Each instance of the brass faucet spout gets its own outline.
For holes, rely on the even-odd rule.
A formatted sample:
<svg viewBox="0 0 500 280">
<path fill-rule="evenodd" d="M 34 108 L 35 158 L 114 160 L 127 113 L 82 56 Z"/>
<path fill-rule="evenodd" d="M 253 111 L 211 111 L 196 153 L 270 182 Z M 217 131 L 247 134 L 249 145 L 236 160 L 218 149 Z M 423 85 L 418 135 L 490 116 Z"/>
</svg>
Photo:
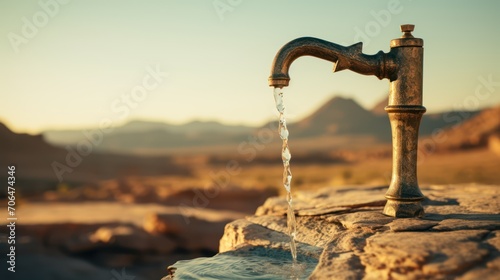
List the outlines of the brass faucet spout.
<svg viewBox="0 0 500 280">
<path fill-rule="evenodd" d="M 273 62 L 271 74 L 269 78 L 269 85 L 275 87 L 281 87 L 288 86 L 290 78 L 288 74 L 289 68 L 294 60 L 302 56 L 312 56 L 326 60 L 334 63 L 334 72 L 349 69 L 355 72 L 365 75 L 373 75 L 381 79 L 389 77 L 390 70 L 386 69 L 386 55 L 381 51 L 374 55 L 367 55 L 362 53 L 362 43 L 360 42 L 350 46 L 342 46 L 334 43 L 319 39 L 310 37 L 303 37 L 291 41 L 283 46 L 276 55 Z"/>
</svg>

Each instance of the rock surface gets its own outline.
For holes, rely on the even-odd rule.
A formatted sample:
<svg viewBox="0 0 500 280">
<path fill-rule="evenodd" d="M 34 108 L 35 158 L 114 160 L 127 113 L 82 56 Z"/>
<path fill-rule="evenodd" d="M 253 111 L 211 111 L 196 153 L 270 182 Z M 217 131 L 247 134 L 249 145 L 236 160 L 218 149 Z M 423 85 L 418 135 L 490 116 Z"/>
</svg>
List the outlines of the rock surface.
<svg viewBox="0 0 500 280">
<path fill-rule="evenodd" d="M 341 188 L 327 188 L 314 192 L 295 192 L 294 197 L 298 227 L 297 241 L 299 253 L 317 257 L 320 261 L 308 279 L 497 279 L 500 274 L 500 186 L 470 185 L 425 186 L 421 188 L 426 197 L 423 203 L 426 214 L 422 219 L 395 219 L 381 214 L 385 201 L 383 197 L 387 187 L 375 187 L 357 186 Z M 256 215 L 228 223 L 220 243 L 220 252 L 226 252 L 249 246 L 264 246 L 272 248 L 288 248 L 288 240 L 285 214 L 286 208 L 286 200 L 280 196 L 268 199 L 257 211 Z"/>
</svg>

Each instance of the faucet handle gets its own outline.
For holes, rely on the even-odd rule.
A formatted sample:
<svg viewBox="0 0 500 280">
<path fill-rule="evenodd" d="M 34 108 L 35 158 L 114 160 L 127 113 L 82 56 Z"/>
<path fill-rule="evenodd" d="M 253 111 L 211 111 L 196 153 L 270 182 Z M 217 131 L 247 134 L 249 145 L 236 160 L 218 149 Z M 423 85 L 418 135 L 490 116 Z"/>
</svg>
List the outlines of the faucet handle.
<svg viewBox="0 0 500 280">
<path fill-rule="evenodd" d="M 423 40 L 419 38 L 415 38 L 411 32 L 415 30 L 414 29 L 415 25 L 411 24 L 405 24 L 400 26 L 400 28 L 403 33 L 403 35 L 399 38 L 398 38 L 391 40 L 390 45 L 391 48 L 402 47 L 422 47 L 423 45 Z"/>
<path fill-rule="evenodd" d="M 400 28 L 403 33 L 402 38 L 414 38 L 414 36 L 410 33 L 414 31 L 414 29 L 415 25 L 411 24 L 403 24 L 405 25 L 401 25 Z"/>
</svg>

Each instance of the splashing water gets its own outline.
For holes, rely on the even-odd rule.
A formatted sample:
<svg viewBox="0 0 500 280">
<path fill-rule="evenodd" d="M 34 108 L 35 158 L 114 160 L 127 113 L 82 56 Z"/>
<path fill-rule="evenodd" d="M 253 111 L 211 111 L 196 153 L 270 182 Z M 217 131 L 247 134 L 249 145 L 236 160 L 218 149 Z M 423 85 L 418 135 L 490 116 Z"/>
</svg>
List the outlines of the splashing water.
<svg viewBox="0 0 500 280">
<path fill-rule="evenodd" d="M 291 185 L 292 175 L 290 165 L 291 155 L 290 150 L 288 146 L 288 140 L 289 132 L 287 128 L 286 120 L 285 115 L 285 108 L 283 98 L 283 93 L 282 88 L 274 88 L 274 96 L 277 109 L 279 113 L 279 135 L 283 142 L 282 147 L 282 159 L 284 167 L 283 176 L 283 185 L 287 192 L 286 198 L 288 203 L 287 220 L 287 225 L 288 231 L 290 238 L 290 247 L 294 265 L 297 265 L 297 252 L 295 238 L 297 233 L 295 216 L 293 207 L 293 203 L 291 191 Z"/>
<path fill-rule="evenodd" d="M 171 267 L 175 267 L 175 275 L 173 279 L 186 280 L 226 279 L 255 280 L 276 280 L 291 279 L 296 280 L 303 279 L 307 279 L 307 275 L 311 274 L 318 262 L 316 258 L 302 254 L 298 259 L 301 272 L 300 274 L 296 272 L 298 269 L 289 258 L 289 252 L 277 248 L 273 249 L 260 246 L 249 247 L 217 254 L 216 256 L 209 258 L 199 258 L 191 260 L 177 262 Z"/>
</svg>

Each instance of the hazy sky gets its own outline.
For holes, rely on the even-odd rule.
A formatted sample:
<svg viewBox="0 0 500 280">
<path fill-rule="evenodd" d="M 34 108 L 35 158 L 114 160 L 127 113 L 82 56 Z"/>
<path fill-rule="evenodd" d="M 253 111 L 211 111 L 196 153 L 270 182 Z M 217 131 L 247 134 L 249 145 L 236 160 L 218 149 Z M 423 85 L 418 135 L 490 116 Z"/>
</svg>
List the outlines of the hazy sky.
<svg viewBox="0 0 500 280">
<path fill-rule="evenodd" d="M 0 120 L 18 132 L 36 133 L 45 129 L 95 127 L 104 119 L 117 125 L 132 119 L 147 119 L 180 123 L 195 119 L 216 120 L 231 123 L 260 124 L 276 116 L 271 89 L 266 84 L 274 55 L 282 45 L 297 37 L 312 36 L 345 45 L 364 41 L 363 53 L 372 54 L 382 50 L 388 53 L 390 40 L 401 35 L 398 25 L 407 23 L 416 24 L 414 35 L 424 39 L 424 104 L 430 112 L 458 108 L 474 109 L 500 103 L 500 16 L 500 1 L 428 1 L 394 0 L 372 1 L 335 1 L 207 0 L 149 1 L 47 0 L 31 1 L 1 0 L 0 5 L 0 95 Z M 384 97 L 388 90 L 388 81 L 349 72 L 332 73 L 332 63 L 307 56 L 295 61 L 290 70 L 291 84 L 285 91 L 287 108 L 291 121 L 304 117 L 335 94 L 353 98 L 368 108 Z"/>
</svg>

